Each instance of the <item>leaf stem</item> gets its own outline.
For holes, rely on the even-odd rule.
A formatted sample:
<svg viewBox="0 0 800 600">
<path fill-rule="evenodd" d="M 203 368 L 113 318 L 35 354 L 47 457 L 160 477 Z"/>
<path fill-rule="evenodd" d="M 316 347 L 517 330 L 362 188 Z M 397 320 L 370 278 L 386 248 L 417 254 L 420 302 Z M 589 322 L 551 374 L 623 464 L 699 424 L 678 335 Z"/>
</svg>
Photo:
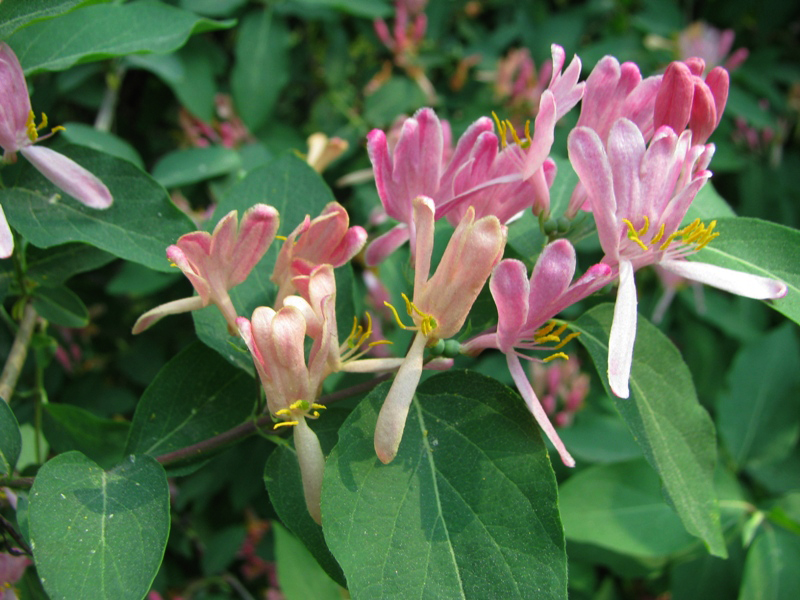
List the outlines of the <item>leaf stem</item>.
<svg viewBox="0 0 800 600">
<path fill-rule="evenodd" d="M 273 421 L 271 415 L 267 414 L 256 419 L 241 424 L 218 435 L 189 446 L 155 457 L 157 461 L 165 467 L 188 459 L 204 457 L 223 447 L 242 440 L 258 432 L 269 435 L 280 435 L 284 430 L 275 430 L 271 428 Z M 385 374 L 367 381 L 333 393 L 320 397 L 318 402 L 326 405 L 348 397 L 369 391 L 393 375 Z"/>
</svg>

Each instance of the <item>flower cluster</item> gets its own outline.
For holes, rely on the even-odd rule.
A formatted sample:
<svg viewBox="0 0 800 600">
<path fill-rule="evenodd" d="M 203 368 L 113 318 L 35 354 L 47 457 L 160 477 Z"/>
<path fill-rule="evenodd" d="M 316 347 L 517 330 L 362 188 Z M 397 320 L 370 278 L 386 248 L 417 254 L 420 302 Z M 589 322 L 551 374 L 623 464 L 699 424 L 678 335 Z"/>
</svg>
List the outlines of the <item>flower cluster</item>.
<svg viewBox="0 0 800 600">
<path fill-rule="evenodd" d="M 168 258 L 188 276 L 198 295 L 154 308 L 139 319 L 133 331 L 141 332 L 165 315 L 215 305 L 224 316 L 230 333 L 241 335 L 252 356 L 277 428 L 293 427 L 308 511 L 319 522 L 324 457 L 318 439 L 306 421 L 318 418 L 325 406 L 318 402 L 324 380 L 332 373 L 398 370 L 378 415 L 374 436 L 375 453 L 382 463 L 392 462 L 399 450 L 408 413 L 429 352 L 428 366 L 448 367 L 454 354 L 476 355 L 489 348 L 504 353 L 510 374 L 530 412 L 567 466 L 576 464 L 549 419 L 565 425 L 584 400 L 588 384 L 570 364 L 558 363 L 540 375 L 548 382 L 536 392 L 521 360 L 543 363 L 569 359 L 563 348 L 579 334 L 557 318 L 565 309 L 614 283 L 618 289 L 608 353 L 608 384 L 614 395 L 627 398 L 636 332 L 637 306 L 634 272 L 646 266 L 657 266 L 665 273 L 754 298 L 780 298 L 788 288 L 781 282 L 685 259 L 716 239 L 715 223 L 683 222 L 693 199 L 709 178 L 714 145 L 705 143 L 719 123 L 727 99 L 729 74 L 718 66 L 707 73 L 701 58 L 671 63 L 663 75 L 643 78 L 637 66 L 605 56 L 583 83 L 578 81 L 582 64 L 576 56 L 565 70 L 565 51 L 553 45 L 549 86 L 540 90 L 532 135 L 529 123 L 521 136 L 509 121 L 481 117 L 452 145 L 449 125 L 427 107 L 401 123 L 395 136 L 374 129 L 366 138 L 382 210 L 398 224 L 372 241 L 364 254 L 367 265 L 376 265 L 407 240 L 411 246 L 414 289 L 402 295 L 406 316 L 401 316 L 372 270 L 364 273 L 373 298 L 380 298 L 400 328 L 414 332 L 406 357 L 364 358 L 374 343 L 371 317 L 341 342 L 337 326 L 335 269 L 351 260 L 367 242 L 367 231 L 350 223 L 346 208 L 333 201 L 316 218 L 306 217 L 285 239 L 270 276 L 278 291 L 273 305 L 258 307 L 249 319 L 238 314 L 228 292 L 254 270 L 276 236 L 280 222 L 276 209 L 260 203 L 246 212 L 238 225 L 235 211 L 224 217 L 212 233 L 190 232 L 167 249 Z M 557 122 L 581 101 L 580 117 L 568 137 L 569 158 L 580 181 L 571 194 L 568 217 L 582 210 L 593 214 L 603 258 L 580 273 L 575 250 L 569 240 L 552 235 L 529 273 L 523 261 L 504 257 L 508 221 L 529 208 L 543 223 L 550 215 L 549 189 L 557 173 L 550 154 Z M 497 325 L 460 343 L 455 341 L 487 280 L 498 314 Z M 455 227 L 437 266 L 432 265 L 436 221 L 444 217 Z"/>
</svg>

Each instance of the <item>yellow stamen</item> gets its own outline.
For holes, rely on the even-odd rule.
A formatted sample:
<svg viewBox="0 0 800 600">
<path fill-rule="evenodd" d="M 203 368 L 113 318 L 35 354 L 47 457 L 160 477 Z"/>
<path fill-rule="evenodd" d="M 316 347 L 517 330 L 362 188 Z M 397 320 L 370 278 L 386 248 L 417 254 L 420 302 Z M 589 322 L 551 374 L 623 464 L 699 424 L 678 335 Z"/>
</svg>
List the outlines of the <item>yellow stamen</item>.
<svg viewBox="0 0 800 600">
<path fill-rule="evenodd" d="M 310 409 L 310 404 L 306 401 L 301 399 L 291 404 L 289 408 L 293 410 L 299 410 L 306 411 Z"/>
<path fill-rule="evenodd" d="M 543 362 L 547 363 L 558 358 L 562 358 L 566 360 L 569 360 L 569 356 L 562 352 L 558 352 L 543 359 Z"/>
<path fill-rule="evenodd" d="M 663 236 L 665 232 L 665 225 L 663 222 L 661 226 L 659 229 L 658 233 L 650 240 L 650 244 L 652 245 L 656 244 L 660 241 Z"/>
<path fill-rule="evenodd" d="M 312 403 L 311 406 L 311 408 L 321 410 L 325 410 L 327 407 L 324 405 L 323 405 L 316 403 Z"/>
<path fill-rule="evenodd" d="M 35 142 L 38 138 L 38 134 L 37 129 L 35 125 L 35 115 L 32 109 L 31 111 L 30 109 L 28 117 L 26 121 L 26 129 L 28 137 L 31 141 L 31 142 Z"/>
<path fill-rule="evenodd" d="M 629 230 L 628 237 L 630 240 L 638 244 L 642 249 L 647 252 L 648 248 L 639 238 L 638 233 L 633 224 L 630 220 L 626 219 L 622 219 L 623 223 L 625 223 Z M 649 226 L 647 222 L 645 226 Z"/>
<path fill-rule="evenodd" d="M 291 410 L 287 409 L 283 409 L 276 411 L 274 414 L 277 416 L 291 416 L 292 414 Z"/>
<path fill-rule="evenodd" d="M 399 315 L 397 311 L 394 306 L 385 300 L 384 305 L 389 308 L 392 312 L 398 325 L 404 330 L 411 329 L 404 325 L 400 319 Z"/>
<path fill-rule="evenodd" d="M 535 337 L 541 336 L 545 336 L 555 329 L 558 324 L 554 321 L 550 321 L 547 325 L 541 328 L 535 332 Z"/>
<path fill-rule="evenodd" d="M 573 332 L 568 335 L 558 344 L 552 349 L 558 350 L 566 345 L 568 342 L 577 337 L 582 333 L 580 332 Z"/>
<path fill-rule="evenodd" d="M 492 111 L 492 115 L 496 125 L 501 145 L 501 148 L 505 148 L 507 144 L 506 137 L 506 129 L 504 123 L 500 121 L 498 117 L 494 111 Z"/>
<path fill-rule="evenodd" d="M 288 238 L 285 236 L 280 235 L 276 235 L 275 238 L 281 241 L 286 241 Z"/>
<path fill-rule="evenodd" d="M 389 340 L 379 340 L 377 341 L 373 341 L 368 344 L 368 348 L 371 348 L 375 346 L 381 345 L 385 345 L 387 344 L 392 346 L 393 342 Z"/>
<path fill-rule="evenodd" d="M 282 421 L 284 422 L 275 423 L 273 427 L 273 429 L 278 429 L 282 427 L 289 427 L 298 425 L 298 421 Z"/>
<path fill-rule="evenodd" d="M 650 224 L 649 219 L 646 215 L 643 216 L 644 222 L 644 224 L 642 228 L 637 232 L 639 237 L 640 237 L 646 234 L 649 229 Z"/>
</svg>

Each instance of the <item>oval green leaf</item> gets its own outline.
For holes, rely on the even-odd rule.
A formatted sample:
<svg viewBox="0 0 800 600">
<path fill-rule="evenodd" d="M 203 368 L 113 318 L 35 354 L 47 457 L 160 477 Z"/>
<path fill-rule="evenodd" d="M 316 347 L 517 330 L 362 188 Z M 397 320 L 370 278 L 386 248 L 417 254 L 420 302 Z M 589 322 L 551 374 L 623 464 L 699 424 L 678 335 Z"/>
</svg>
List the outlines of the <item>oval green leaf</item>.
<svg viewBox="0 0 800 600">
<path fill-rule="evenodd" d="M 251 415 L 256 397 L 256 384 L 249 375 L 231 366 L 215 352 L 197 341 L 166 364 L 144 393 L 137 406 L 124 454 L 163 455 L 194 444 L 228 430 L 244 422 Z"/>
<path fill-rule="evenodd" d="M 626 399 L 614 398 L 616 406 L 651 465 L 660 475 L 668 502 L 674 507 L 687 530 L 704 541 L 712 554 L 725 557 L 726 550 L 721 531 L 719 509 L 713 483 L 713 475 L 716 458 L 716 443 L 714 425 L 705 409 L 699 404 L 689 370 L 673 343 L 639 314 L 630 385 L 633 397 Z M 603 304 L 588 311 L 572 324 L 572 328 L 582 333 L 578 339 L 588 351 L 608 391 L 608 382 L 606 377 L 609 333 L 613 316 L 614 305 Z"/>
<path fill-rule="evenodd" d="M 77 64 L 137 53 L 169 53 L 183 46 L 192 34 L 231 27 L 235 21 L 218 22 L 200 17 L 190 12 L 159 2 L 151 1 L 142 1 L 125 4 L 112 3 L 86 7 L 55 19 L 39 22 L 17 32 L 7 40 L 17 54 L 24 71 L 28 75 L 43 71 L 60 71 Z"/>
<path fill-rule="evenodd" d="M 322 510 L 326 541 L 342 566 L 353 596 L 367 598 L 566 598 L 566 558 L 563 534 L 558 514 L 556 483 L 546 450 L 533 419 L 518 396 L 497 381 L 471 372 L 450 372 L 433 377 L 420 386 L 413 401 L 397 457 L 388 465 L 381 464 L 375 455 L 373 437 L 377 416 L 390 384 L 381 385 L 362 401 L 340 430 L 339 442 L 327 461 L 323 487 Z"/>
<path fill-rule="evenodd" d="M 140 600 L 146 594 L 157 572 L 163 556 L 170 527 L 169 492 L 165 471 L 155 460 L 146 456 L 132 456 L 110 471 L 106 471 L 78 452 L 69 452 L 53 458 L 39 470 L 29 496 L 29 517 L 30 539 L 38 572 L 45 589 L 52 599 L 105 598 Z"/>
</svg>

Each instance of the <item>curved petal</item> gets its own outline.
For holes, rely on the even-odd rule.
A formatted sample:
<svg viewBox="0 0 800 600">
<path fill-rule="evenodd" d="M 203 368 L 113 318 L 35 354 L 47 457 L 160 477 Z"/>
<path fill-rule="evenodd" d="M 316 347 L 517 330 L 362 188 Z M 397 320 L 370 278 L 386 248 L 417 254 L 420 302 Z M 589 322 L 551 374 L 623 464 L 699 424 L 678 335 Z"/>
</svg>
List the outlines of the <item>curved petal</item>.
<svg viewBox="0 0 800 600">
<path fill-rule="evenodd" d="M 614 260 L 618 259 L 619 234 L 616 213 L 616 204 L 611 167 L 602 142 L 597 134 L 592 129 L 585 127 L 576 127 L 568 136 L 568 150 L 569 158 L 587 193 L 597 226 L 599 239 L 604 252 Z"/>
<path fill-rule="evenodd" d="M 570 455 L 548 417 L 531 386 L 530 381 L 522 368 L 518 356 L 511 354 L 507 354 L 507 361 L 510 372 L 520 393 L 537 422 L 548 438 L 557 450 L 562 461 L 567 467 L 575 467 L 575 461 Z"/>
<path fill-rule="evenodd" d="M 377 420 L 374 438 L 374 445 L 377 456 L 385 464 L 390 463 L 396 455 L 401 441 L 409 409 L 422 372 L 423 355 L 427 337 L 420 332 L 418 332 L 406 357 L 398 372 L 382 406 Z"/>
<path fill-rule="evenodd" d="M 182 313 L 200 309 L 205 306 L 200 296 L 192 296 L 192 297 L 175 300 L 156 307 L 148 311 L 139 317 L 134 325 L 131 333 L 135 334 L 141 333 L 153 325 L 162 318 L 169 315 Z"/>
<path fill-rule="evenodd" d="M 745 297 L 756 299 L 776 299 L 784 297 L 787 293 L 788 289 L 787 285 L 781 281 L 738 271 L 705 263 L 680 260 L 666 260 L 658 264 L 671 273 Z"/>
<path fill-rule="evenodd" d="M 19 151 L 50 181 L 65 192 L 90 208 L 101 209 L 109 208 L 113 201 L 111 193 L 101 180 L 71 159 L 46 147 L 38 146 L 26 146 Z"/>
<path fill-rule="evenodd" d="M 14 239 L 1 205 L 0 206 L 0 259 L 8 258 L 12 255 L 14 247 Z"/>
<path fill-rule="evenodd" d="M 367 248 L 365 254 L 365 261 L 368 266 L 375 266 L 379 264 L 388 256 L 400 247 L 404 243 L 409 240 L 410 229 L 405 224 L 400 224 L 390 230 L 372 241 Z"/>
<path fill-rule="evenodd" d="M 569 287 L 574 276 L 576 265 L 576 256 L 574 248 L 568 240 L 557 240 L 546 246 L 538 258 L 531 277 L 529 296 L 529 325 L 538 326 L 541 321 L 544 310 L 559 298 Z"/>
<path fill-rule="evenodd" d="M 636 331 L 637 315 L 637 299 L 632 264 L 628 261 L 620 261 L 619 266 L 619 286 L 609 340 L 608 371 L 609 386 L 615 395 L 622 398 L 629 398 L 629 382 Z"/>
<path fill-rule="evenodd" d="M 498 348 L 504 352 L 510 352 L 519 338 L 520 332 L 527 320 L 528 312 L 528 299 L 530 292 L 530 283 L 527 276 L 527 270 L 523 262 L 513 259 L 504 259 L 494 269 L 491 276 L 489 286 L 498 311 L 497 339 Z"/>
<path fill-rule="evenodd" d="M 305 421 L 305 418 L 300 417 L 294 429 L 294 442 L 301 474 L 304 495 L 307 508 L 314 521 L 321 525 L 321 509 L 320 505 L 322 484 L 325 460 L 318 438 Z"/>
</svg>

